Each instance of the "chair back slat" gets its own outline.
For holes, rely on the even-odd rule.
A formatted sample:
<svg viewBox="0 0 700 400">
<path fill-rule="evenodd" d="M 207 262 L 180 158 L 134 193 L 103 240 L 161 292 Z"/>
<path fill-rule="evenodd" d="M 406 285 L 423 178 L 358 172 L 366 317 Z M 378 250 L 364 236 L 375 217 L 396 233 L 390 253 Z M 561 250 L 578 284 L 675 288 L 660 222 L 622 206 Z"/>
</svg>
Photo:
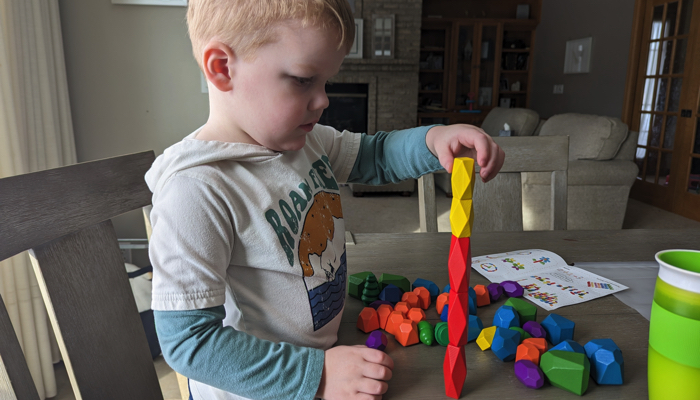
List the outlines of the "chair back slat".
<svg viewBox="0 0 700 400">
<path fill-rule="evenodd" d="M 33 265 L 64 360 L 76 397 L 84 399 L 163 399 L 141 320 L 139 316 L 127 274 L 112 224 L 109 220 L 38 246 L 31 251 Z"/>
<path fill-rule="evenodd" d="M 22 175 L 0 179 L 0 213 L 2 220 L 0 227 L 0 261 L 50 240 L 124 213 L 150 204 L 151 194 L 144 180 L 144 174 L 150 167 L 155 157 L 152 151 L 148 152 L 84 163 Z"/>
<path fill-rule="evenodd" d="M 0 244 L 0 260 L 29 249 L 32 263 L 76 399 L 130 399 L 159 400 L 163 398 L 142 322 L 139 316 L 111 218 L 150 204 L 151 194 L 143 179 L 155 158 L 153 151 L 85 163 L 7 178 L 0 180 Z M 39 397 L 27 391 L 34 385 L 10 320 L 3 306 L 0 318 L 0 398 L 35 399 Z"/>
<path fill-rule="evenodd" d="M 21 347 L 17 338 L 4 303 L 0 297 L 0 400 L 38 400 L 40 399 L 24 357 Z"/>
</svg>

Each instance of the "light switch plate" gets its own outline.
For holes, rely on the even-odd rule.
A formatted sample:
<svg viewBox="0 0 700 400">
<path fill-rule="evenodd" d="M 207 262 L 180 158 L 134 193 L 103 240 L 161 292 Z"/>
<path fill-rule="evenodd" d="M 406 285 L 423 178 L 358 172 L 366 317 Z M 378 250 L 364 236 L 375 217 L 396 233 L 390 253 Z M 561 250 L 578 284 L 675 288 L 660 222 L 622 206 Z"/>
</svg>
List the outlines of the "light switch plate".
<svg viewBox="0 0 700 400">
<path fill-rule="evenodd" d="M 137 5 L 146 5 L 169 6 L 187 6 L 188 3 L 187 0 L 111 0 L 112 4 Z"/>
</svg>

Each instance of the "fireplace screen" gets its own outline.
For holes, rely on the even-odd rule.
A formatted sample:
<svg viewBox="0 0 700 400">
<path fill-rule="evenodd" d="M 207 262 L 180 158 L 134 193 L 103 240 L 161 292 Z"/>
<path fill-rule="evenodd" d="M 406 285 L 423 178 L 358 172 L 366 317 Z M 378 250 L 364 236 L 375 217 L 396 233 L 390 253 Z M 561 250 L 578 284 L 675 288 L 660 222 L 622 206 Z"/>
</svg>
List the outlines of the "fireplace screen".
<svg viewBox="0 0 700 400">
<path fill-rule="evenodd" d="M 327 86 L 326 90 L 329 100 L 329 107 L 324 111 L 319 123 L 331 126 L 341 131 L 346 130 L 354 132 L 368 132 L 368 84 L 333 83 Z"/>
</svg>

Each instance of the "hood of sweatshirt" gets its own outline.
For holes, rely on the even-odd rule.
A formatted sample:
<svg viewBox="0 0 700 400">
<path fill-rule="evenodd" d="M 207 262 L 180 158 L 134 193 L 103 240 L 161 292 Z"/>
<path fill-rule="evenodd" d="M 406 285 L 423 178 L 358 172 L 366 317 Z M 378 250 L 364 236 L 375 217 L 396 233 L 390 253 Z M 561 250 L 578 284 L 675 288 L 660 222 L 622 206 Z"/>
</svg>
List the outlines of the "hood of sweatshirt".
<svg viewBox="0 0 700 400">
<path fill-rule="evenodd" d="M 201 127 L 179 142 L 167 148 L 162 155 L 158 156 L 144 178 L 149 188 L 154 194 L 153 198 L 155 199 L 159 191 L 171 176 L 180 171 L 200 165 L 226 160 L 233 160 L 243 162 L 258 162 L 265 161 L 280 157 L 282 153 L 271 150 L 259 145 L 213 141 L 206 141 L 194 139 Z"/>
</svg>

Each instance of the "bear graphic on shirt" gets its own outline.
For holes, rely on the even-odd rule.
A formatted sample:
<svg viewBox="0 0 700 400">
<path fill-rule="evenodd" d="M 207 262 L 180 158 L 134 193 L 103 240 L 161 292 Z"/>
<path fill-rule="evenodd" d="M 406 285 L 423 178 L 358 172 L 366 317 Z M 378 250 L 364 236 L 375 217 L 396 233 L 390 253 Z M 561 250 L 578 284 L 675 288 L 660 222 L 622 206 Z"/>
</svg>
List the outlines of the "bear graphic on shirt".
<svg viewBox="0 0 700 400">
<path fill-rule="evenodd" d="M 342 310 L 344 304 L 346 281 L 346 261 L 343 217 L 339 194 L 322 191 L 315 194 L 312 205 L 307 212 L 299 240 L 298 255 L 309 297 L 309 301 L 315 330 L 322 328 Z"/>
</svg>

